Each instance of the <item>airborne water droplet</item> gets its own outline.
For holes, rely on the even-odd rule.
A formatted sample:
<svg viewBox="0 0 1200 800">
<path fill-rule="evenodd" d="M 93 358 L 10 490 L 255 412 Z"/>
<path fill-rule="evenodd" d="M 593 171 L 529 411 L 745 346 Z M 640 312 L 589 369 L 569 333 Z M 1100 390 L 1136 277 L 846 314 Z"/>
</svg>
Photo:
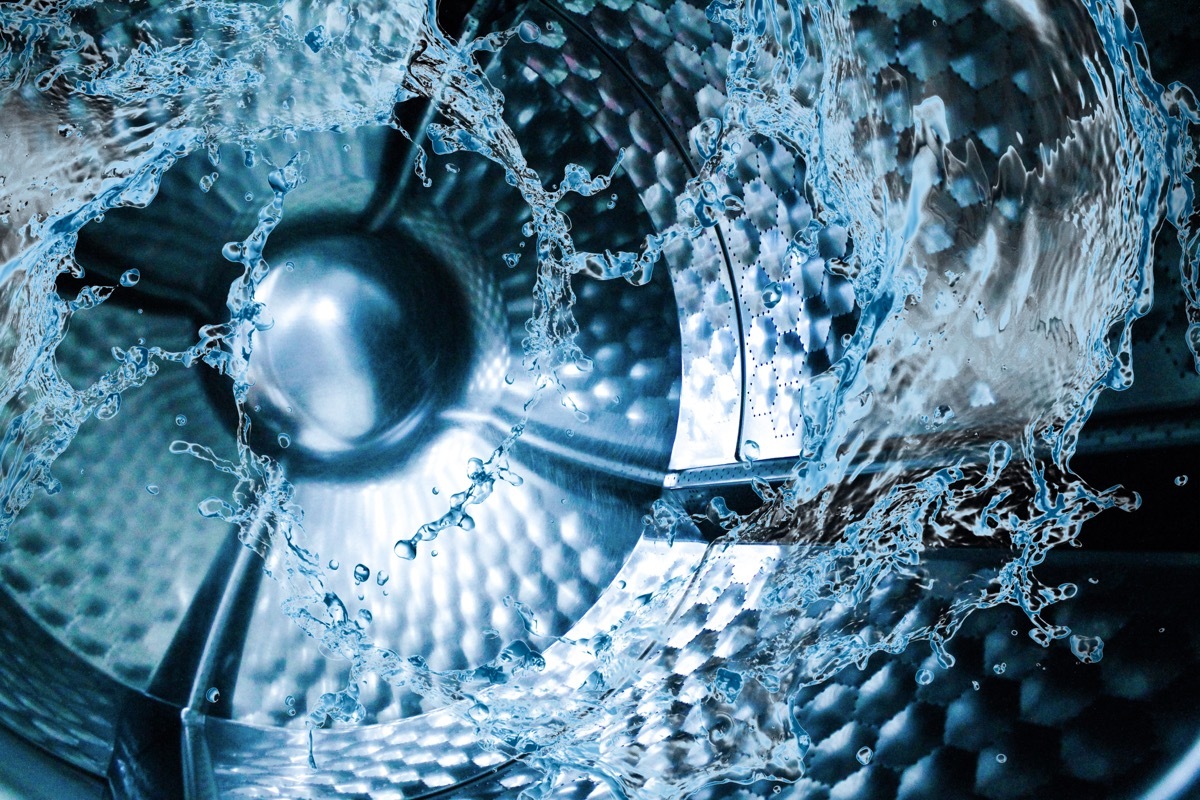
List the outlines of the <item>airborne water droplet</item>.
<svg viewBox="0 0 1200 800">
<path fill-rule="evenodd" d="M 409 539 L 400 539 L 394 546 L 394 553 L 399 557 L 406 560 L 414 560 L 417 554 L 417 550 L 415 542 Z"/>
<path fill-rule="evenodd" d="M 228 242 L 223 247 L 221 253 L 226 260 L 235 263 L 239 263 L 244 251 L 243 243 L 237 242 Z"/>
<path fill-rule="evenodd" d="M 993 665 L 993 672 L 997 675 L 1002 675 L 1006 671 L 1007 667 L 1006 661 Z"/>
<path fill-rule="evenodd" d="M 135 268 L 124 271 L 120 278 L 120 285 L 127 288 L 135 286 L 140 281 L 140 271 Z"/>
<path fill-rule="evenodd" d="M 366 581 L 370 576 L 370 571 L 368 567 L 361 563 L 356 565 L 353 571 L 353 577 L 356 585 Z"/>
<path fill-rule="evenodd" d="M 743 442 L 742 454 L 748 469 L 752 467 L 753 463 L 758 460 L 761 453 L 760 445 L 755 441 L 749 439 Z"/>
<path fill-rule="evenodd" d="M 145 486 L 146 490 L 149 494 L 154 495 L 159 494 L 160 489 L 158 485 L 152 483 Z"/>
<path fill-rule="evenodd" d="M 325 30 L 323 25 L 318 25 L 307 31 L 304 37 L 304 42 L 314 54 L 319 52 L 325 46 L 326 42 L 324 35 Z"/>
<path fill-rule="evenodd" d="M 187 418 L 184 414 L 180 414 L 175 417 L 175 424 L 181 427 L 187 425 Z"/>
<path fill-rule="evenodd" d="M 996 762 L 1000 764 L 1004 764 L 1007 760 L 1007 756 L 1003 753 L 998 753 L 995 757 Z"/>
<path fill-rule="evenodd" d="M 915 676 L 916 682 L 920 685 L 929 685 L 934 680 L 933 672 L 926 668 L 922 668 L 917 671 Z"/>
<path fill-rule="evenodd" d="M 857 751 L 856 758 L 861 765 L 868 765 L 871 761 L 874 753 L 870 747 L 864 746 Z"/>
<path fill-rule="evenodd" d="M 96 418 L 100 420 L 108 420 L 113 418 L 119 412 L 121 405 L 121 394 L 113 393 L 107 396 L 104 401 L 100 404 L 95 413 Z"/>
<path fill-rule="evenodd" d="M 340 562 L 335 559 L 330 559 L 328 563 L 328 568 L 333 571 L 337 571 L 340 567 Z"/>
<path fill-rule="evenodd" d="M 781 301 L 783 294 L 783 288 L 778 282 L 774 282 L 767 285 L 762 292 L 762 301 L 764 306 L 769 309 L 774 308 Z"/>
<path fill-rule="evenodd" d="M 530 21 L 526 20 L 518 26 L 518 34 L 522 41 L 528 43 L 532 43 L 536 41 L 540 38 L 540 31 L 537 25 Z"/>
<path fill-rule="evenodd" d="M 278 443 L 280 447 L 285 449 L 289 447 L 291 443 L 290 437 L 285 433 L 280 433 L 278 436 Z"/>
<path fill-rule="evenodd" d="M 1093 663 L 1098 662 L 1102 659 L 1104 643 L 1101 637 L 1090 637 L 1076 634 L 1071 636 L 1069 642 L 1073 654 L 1083 663 Z"/>
<path fill-rule="evenodd" d="M 210 703 L 215 703 L 219 701 L 220 697 L 220 691 L 215 687 L 210 687 L 205 694 L 206 700 Z"/>
<path fill-rule="evenodd" d="M 1188 483 L 1189 477 L 1185 474 L 1181 474 L 1174 479 L 1175 485 L 1180 487 L 1184 486 Z"/>
<path fill-rule="evenodd" d="M 935 410 L 933 417 L 933 422 L 936 427 L 940 427 L 954 418 L 955 414 L 952 408 L 947 405 L 940 405 Z"/>
<path fill-rule="evenodd" d="M 381 570 L 377 573 L 376 578 L 376 582 L 378 586 L 384 586 L 388 582 L 390 575 L 386 572 Z"/>
</svg>

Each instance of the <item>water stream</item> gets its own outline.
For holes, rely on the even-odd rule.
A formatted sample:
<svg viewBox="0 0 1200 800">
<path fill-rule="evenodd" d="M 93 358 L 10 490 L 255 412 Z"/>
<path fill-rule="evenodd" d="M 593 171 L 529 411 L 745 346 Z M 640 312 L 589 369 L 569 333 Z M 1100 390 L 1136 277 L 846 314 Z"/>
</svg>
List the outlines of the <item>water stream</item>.
<svg viewBox="0 0 1200 800">
<path fill-rule="evenodd" d="M 927 642 L 943 669 L 953 666 L 953 636 L 969 615 L 1006 603 L 1023 610 L 1034 646 L 1072 647 L 1082 661 L 1100 660 L 1103 643 L 1053 623 L 1046 611 L 1077 589 L 1040 583 L 1035 571 L 1054 547 L 1077 545 L 1083 523 L 1102 510 L 1137 507 L 1135 495 L 1090 487 L 1070 470 L 1074 447 L 1101 392 L 1132 384 L 1130 327 L 1150 309 L 1155 234 L 1177 235 L 1184 254 L 1178 275 L 1189 301 L 1188 343 L 1200 366 L 1200 282 L 1192 227 L 1195 99 L 1185 86 L 1161 87 L 1150 75 L 1133 15 L 1119 1 L 1089 0 L 1052 14 L 1038 2 L 1001 3 L 1041 44 L 1035 79 L 1054 82 L 1059 96 L 999 154 L 955 129 L 956 98 L 915 86 L 871 61 L 870 47 L 903 46 L 873 41 L 853 25 L 860 3 L 843 0 L 713 0 L 707 18 L 728 37 L 720 112 L 692 131 L 698 169 L 674 201 L 675 223 L 646 233 L 638 251 L 581 252 L 561 207 L 565 196 L 604 193 L 620 164 L 562 164 L 561 175 L 540 175 L 530 166 L 485 67 L 516 39 L 533 46 L 544 33 L 532 24 L 459 42 L 437 27 L 435 6 L 379 2 L 238 4 L 201 0 L 120 9 L 81 1 L 0 6 L 0 99 L 5 105 L 0 190 L 0 284 L 4 292 L 0 538 L 37 492 L 55 492 L 54 463 L 83 426 L 101 426 L 163 369 L 211 369 L 226 377 L 238 422 L 235 452 L 216 453 L 204 442 L 177 441 L 171 452 L 205 460 L 237 483 L 229 497 L 198 498 L 198 513 L 227 520 L 289 592 L 283 613 L 349 669 L 344 689 L 324 695 L 309 717 L 312 729 L 362 720 L 358 681 L 369 672 L 462 709 L 483 736 L 545 770 L 541 791 L 583 773 L 631 797 L 679 798 L 714 781 L 799 777 L 808 741 L 788 697 L 872 656 Z M 306 152 L 271 166 L 257 225 L 221 252 L 232 267 L 226 318 L 211 320 L 187 349 L 115 342 L 112 367 L 89 385 L 71 385 L 56 367 L 55 352 L 74 318 L 137 284 L 138 275 L 62 298 L 55 282 L 64 273 L 86 278 L 73 256 L 79 232 L 113 209 L 151 204 L 164 173 L 188 154 L 211 158 L 214 171 L 251 168 L 262 140 L 294 140 L 297 132 L 395 125 L 394 107 L 427 97 L 439 111 L 414 165 L 419 181 L 437 182 L 427 165 L 452 152 L 494 161 L 531 215 L 534 258 L 522 261 L 534 300 L 522 360 L 538 388 L 528 401 L 573 404 L 559 371 L 590 365 L 577 340 L 573 284 L 593 279 L 644 283 L 673 243 L 696 239 L 748 204 L 738 165 L 774 146 L 803 162 L 811 222 L 780 249 L 780 259 L 816 260 L 852 284 L 860 320 L 831 368 L 806 380 L 800 406 L 801 454 L 784 482 L 754 482 L 762 505 L 740 516 L 717 499 L 695 516 L 666 496 L 647 511 L 647 528 L 668 538 L 701 525 L 725 530 L 688 574 L 667 577 L 608 631 L 557 642 L 589 679 L 569 691 L 528 690 L 563 668 L 518 642 L 476 670 L 441 672 L 374 644 L 367 624 L 326 587 L 325 560 L 305 546 L 302 514 L 280 462 L 250 447 L 249 371 L 256 337 L 272 323 L 256 292 L 272 269 L 263 247 L 287 213 L 289 193 L 306 180 Z M 973 542 L 997 547 L 997 564 L 932 615 L 896 613 L 890 628 L 867 624 L 854 612 L 891 582 L 914 575 L 930 548 Z M 741 543 L 781 540 L 790 545 L 753 568 L 760 612 L 752 633 L 720 641 L 720 656 L 673 680 L 679 642 L 714 587 L 745 583 Z M 507 458 L 525 429 L 521 424 L 470 463 L 443 515 L 398 540 L 396 553 L 406 559 L 439 536 L 486 536 L 468 514 L 501 481 L 521 485 Z M 218 146 L 240 144 L 246 164 L 219 164 Z"/>
</svg>

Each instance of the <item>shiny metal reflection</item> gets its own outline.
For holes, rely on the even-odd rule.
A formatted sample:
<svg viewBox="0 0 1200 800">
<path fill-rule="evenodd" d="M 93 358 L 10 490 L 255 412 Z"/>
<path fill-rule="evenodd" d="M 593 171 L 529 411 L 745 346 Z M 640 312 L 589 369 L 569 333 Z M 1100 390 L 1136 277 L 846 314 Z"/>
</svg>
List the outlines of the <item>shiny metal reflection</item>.
<svg viewBox="0 0 1200 800">
<path fill-rule="evenodd" d="M 427 190 L 397 177 L 409 167 L 402 137 L 376 129 L 278 144 L 276 158 L 304 146 L 312 155 L 309 182 L 295 192 L 268 255 L 277 270 L 263 292 L 276 324 L 261 337 L 253 399 L 256 445 L 284 460 L 295 481 L 312 548 L 341 564 L 332 583 L 344 598 L 362 593 L 381 643 L 442 668 L 465 667 L 494 656 L 500 644 L 528 633 L 508 597 L 529 604 L 545 639 L 581 625 L 596 629 L 667 575 L 686 574 L 705 553 L 704 543 L 642 540 L 640 514 L 662 487 L 726 486 L 747 480 L 742 442 L 756 436 L 782 476 L 795 452 L 794 385 L 779 385 L 775 373 L 808 378 L 834 361 L 857 313 L 844 283 L 809 261 L 785 275 L 765 274 L 773 253 L 805 220 L 795 160 L 775 152 L 753 165 L 745 220 L 671 252 L 653 284 L 642 289 L 584 281 L 578 286 L 582 344 L 598 368 L 565 379 L 591 420 L 585 426 L 552 401 L 538 405 L 515 461 L 527 484 L 489 500 L 475 532 L 450 531 L 413 566 L 397 563 L 390 544 L 441 513 L 464 480 L 466 459 L 486 453 L 518 417 L 531 391 L 520 365 L 523 324 L 530 311 L 528 274 L 505 267 L 503 253 L 520 251 L 523 211 L 505 195 L 502 177 L 479 159 L 460 159 Z M 473 744 L 469 726 L 418 698 L 375 682 L 365 688 L 369 725 L 332 734 L 322 743 L 326 771 L 313 774 L 304 762 L 303 713 L 316 695 L 339 684 L 338 670 L 280 615 L 281 591 L 227 555 L 228 530 L 193 513 L 196 501 L 229 490 L 209 468 L 166 456 L 175 437 L 229 446 L 228 387 L 206 375 L 182 371 L 157 377 L 154 392 L 132 399 L 109 427 L 85 431 L 62 463 L 66 492 L 29 509 L 14 535 L 2 577 L 16 600 L 4 649 L 16 672 L 1 670 L 5 719 L 44 747 L 95 773 L 147 770 L 116 787 L 122 797 L 165 779 L 150 767 L 178 760 L 181 737 L 193 796 L 352 796 L 421 795 L 463 787 L 459 797 L 509 797 L 530 781 L 529 771 Z M 603 165 L 634 138 L 614 193 L 637 200 L 607 210 L 605 197 L 570 209 L 581 239 L 614 248 L 671 219 L 675 192 L 693 169 L 688 131 L 722 99 L 708 81 L 723 55 L 700 2 L 658 6 L 615 2 L 571 5 L 581 16 L 544 2 L 520 12 L 564 31 L 552 58 L 499 59 L 491 66 L 545 175 L 570 160 Z M 61 352 L 63 363 L 83 377 L 103 368 L 112 338 L 186 343 L 199 323 L 219 319 L 230 274 L 219 248 L 250 230 L 264 174 L 227 167 L 208 193 L 197 186 L 213 169 L 200 154 L 173 169 L 157 200 L 146 209 L 116 213 L 84 237 L 79 256 L 92 274 L 112 280 L 133 265 L 144 274 L 137 293 L 82 319 Z M 902 697 L 887 674 L 862 693 L 866 718 Z M 221 682 L 223 702 L 180 719 L 180 707 L 209 680 Z M 831 731 L 825 776 L 839 779 L 837 742 Z M 232 632 L 214 622 L 222 603 L 238 612 Z M 782 285 L 780 302 L 762 302 L 766 282 Z M 814 706 L 855 696 L 841 684 Z M 359 563 L 371 572 L 360 586 L 352 574 Z M 288 715 L 287 695 L 298 695 L 297 716 Z M 227 662 L 201 656 L 209 643 Z M 150 496 L 147 483 L 175 490 Z"/>
</svg>

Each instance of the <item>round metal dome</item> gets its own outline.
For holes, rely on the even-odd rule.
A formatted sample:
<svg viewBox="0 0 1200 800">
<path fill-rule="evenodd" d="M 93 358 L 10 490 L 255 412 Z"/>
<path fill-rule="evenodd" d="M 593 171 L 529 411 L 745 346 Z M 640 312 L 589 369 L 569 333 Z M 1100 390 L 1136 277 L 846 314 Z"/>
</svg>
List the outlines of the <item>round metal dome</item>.
<svg viewBox="0 0 1200 800">
<path fill-rule="evenodd" d="M 1199 560 L 1181 517 L 1198 483 L 1178 483 L 1197 450 L 1200 383 L 1184 364 L 1185 292 L 1167 279 L 1167 250 L 1154 262 L 1160 305 L 1134 329 L 1133 357 L 1147 365 L 1133 391 L 1104 397 L 1080 442 L 1076 468 L 1094 481 L 1130 481 L 1145 499 L 1142 515 L 1089 522 L 1095 548 L 1050 554 L 1041 581 L 1080 587 L 1056 622 L 1103 638 L 1046 652 L 1026 639 L 1027 617 L 1011 607 L 971 617 L 954 638 L 955 669 L 916 646 L 781 689 L 779 673 L 821 669 L 762 644 L 913 628 L 970 591 L 984 592 L 1002 547 L 955 538 L 856 598 L 828 597 L 798 612 L 773 595 L 804 579 L 798 560 L 840 533 L 828 497 L 812 517 L 770 518 L 770 498 L 811 456 L 805 388 L 836 373 L 874 310 L 856 293 L 855 252 L 868 249 L 848 220 L 826 224 L 808 253 L 794 246 L 823 211 L 809 184 L 821 166 L 766 138 L 738 157 L 723 220 L 670 246 L 646 283 L 576 277 L 572 302 L 584 361 L 560 369 L 561 393 L 542 392 L 523 360 L 534 306 L 535 220 L 497 164 L 464 152 L 425 158 L 437 104 L 405 103 L 387 125 L 292 131 L 252 146 L 236 142 L 192 152 L 166 171 L 154 197 L 85 225 L 56 292 L 70 298 L 96 283 L 123 287 L 71 321 L 53 359 L 66 380 L 83 387 L 113 366 L 113 347 L 189 348 L 201 328 L 228 316 L 239 264 L 227 248 L 255 229 L 276 191 L 269 175 L 300 150 L 308 159 L 262 254 L 272 268 L 253 294 L 270 318 L 256 333 L 241 418 L 224 373 L 172 363 L 80 431 L 53 464 L 58 484 L 19 513 L 0 558 L 0 717 L 14 759 L 0 774 L 33 797 L 208 798 L 618 797 L 630 785 L 649 798 L 694 785 L 693 797 L 1185 797 L 1200 773 L 1199 629 L 1186 611 Z M 715 3 L 538 2 L 441 8 L 442 26 L 456 32 L 523 31 L 483 62 L 487 79 L 505 96 L 505 119 L 538 175 L 559 174 L 567 162 L 616 169 L 608 190 L 560 200 L 580 251 L 637 251 L 647 232 L 672 226 L 685 185 L 704 171 L 707 124 L 726 103 L 731 39 Z M 1006 169 L 1073 135 L 1098 102 L 1088 91 L 1059 91 L 1089 68 L 1083 55 L 1045 56 L 1038 20 L 1076 15 L 1032 2 L 847 2 L 845 20 L 875 88 L 903 84 L 912 99 L 945 96 L 946 150 L 974 154 L 941 192 L 919 244 L 930 295 L 959 296 L 942 259 L 957 231 L 983 231 L 1005 213 Z M 863 469 L 846 470 L 845 518 L 871 504 L 873 470 L 917 476 L 1019 426 L 1082 356 L 1029 322 L 1029 336 L 996 344 L 948 335 L 882 376 Z M 303 552 L 318 558 L 331 613 L 430 680 L 421 684 L 374 673 L 357 676 L 358 723 L 313 732 L 309 715 L 345 683 L 345 655 L 285 617 L 295 577 L 266 540 L 241 539 L 219 510 L 239 484 L 222 456 L 244 443 L 282 465 L 303 515 Z M 541 743 L 494 734 L 563 718 L 630 757 L 622 786 L 585 771 L 542 785 Z M 152 2 L 135 10 L 88 9 L 90 30 L 121 47 L 224 21 Z M 456 526 L 408 551 L 419 528 L 441 517 L 515 427 L 504 480 Z M 1072 257 L 1047 214 L 1032 280 L 1051 300 L 1073 296 Z M 1006 375 L 939 371 L 940 358 L 976 359 L 1035 366 Z M 942 398 L 918 426 L 901 424 L 907 387 Z M 896 115 L 868 141 L 890 153 L 912 145 Z M 918 158 L 875 161 L 884 184 L 908 185 Z M 730 509 L 763 516 L 752 537 L 726 538 Z M 944 332 L 933 301 L 912 312 L 918 333 Z M 765 764 L 754 760 L 771 737 L 802 743 Z M 540 719 L 494 721 L 510 708 L 541 709 Z M 317 54 L 331 30 L 313 27 L 303 40 Z M 1158 529 L 1132 547 L 1137 518 Z M 27 406 L 14 394 L 6 425 Z M 607 650 L 620 628 L 627 650 Z"/>
</svg>

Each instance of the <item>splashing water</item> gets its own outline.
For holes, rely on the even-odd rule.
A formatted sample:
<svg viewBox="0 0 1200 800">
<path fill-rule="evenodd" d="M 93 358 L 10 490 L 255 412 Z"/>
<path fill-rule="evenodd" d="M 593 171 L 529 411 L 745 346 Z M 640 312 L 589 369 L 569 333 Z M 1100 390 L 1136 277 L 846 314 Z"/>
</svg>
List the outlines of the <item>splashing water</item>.
<svg viewBox="0 0 1200 800">
<path fill-rule="evenodd" d="M 714 0 L 706 13 L 728 42 L 722 106 L 693 131 L 699 167 L 674 200 L 675 221 L 646 235 L 639 251 L 577 251 L 561 204 L 566 196 L 606 192 L 623 155 L 599 175 L 572 163 L 552 190 L 529 164 L 482 64 L 512 40 L 538 41 L 536 25 L 454 42 L 437 27 L 435 7 L 366 3 L 351 6 L 180 4 L 199 32 L 168 46 L 151 39 L 100 46 L 114 10 L 85 2 L 38 10 L 24 3 L 0 6 L 0 77 L 7 118 L 22 121 L 6 134 L 6 167 L 22 147 L 32 154 L 28 183 L 9 175 L 3 188 L 4 399 L 0 537 L 38 491 L 59 490 L 51 468 L 81 428 L 118 415 L 122 398 L 166 368 L 211 368 L 227 378 L 237 416 L 236 452 L 223 457 L 201 442 L 176 441 L 171 452 L 204 460 L 237 481 L 231 497 L 203 499 L 200 513 L 227 520 L 289 592 L 284 612 L 329 654 L 350 664 L 344 689 L 324 694 L 309 716 L 310 729 L 363 719 L 357 688 L 368 672 L 459 709 L 484 739 L 545 771 L 534 797 L 581 771 L 635 797 L 680 797 L 714 781 L 798 778 L 809 741 L 788 703 L 793 694 L 871 656 L 928 641 L 941 668 L 952 666 L 951 639 L 971 613 L 1004 604 L 1020 607 L 1041 646 L 1066 637 L 1080 661 L 1099 661 L 1104 642 L 1048 622 L 1044 610 L 1076 593 L 1074 585 L 1045 586 L 1033 574 L 1054 546 L 1076 543 L 1082 523 L 1104 509 L 1136 507 L 1137 499 L 1087 486 L 1069 468 L 1075 443 L 1101 391 L 1132 384 L 1130 326 L 1150 308 L 1153 235 L 1162 220 L 1173 224 L 1184 252 L 1179 274 L 1189 303 L 1188 343 L 1200 366 L 1200 279 L 1192 230 L 1195 100 L 1185 87 L 1159 87 L 1143 64 L 1141 37 L 1122 4 L 1092 0 L 1052 17 L 1031 3 L 1011 5 L 1041 44 L 1057 110 L 987 163 L 975 139 L 954 134 L 954 99 L 873 63 L 858 4 L 820 0 L 779 4 Z M 114 208 L 148 206 L 165 172 L 190 153 L 238 143 L 252 165 L 260 141 L 315 131 L 393 124 L 395 105 L 420 96 L 434 101 L 441 118 L 426 130 L 431 150 L 495 161 L 530 212 L 535 259 L 505 265 L 531 271 L 534 301 L 523 358 L 537 388 L 526 410 L 549 392 L 586 422 L 558 377 L 562 368 L 590 368 L 577 339 L 572 279 L 621 279 L 643 285 L 669 247 L 697 240 L 748 205 L 739 167 L 770 145 L 803 162 L 809 219 L 779 251 L 781 260 L 815 260 L 851 284 L 860 319 L 835 364 L 805 381 L 797 410 L 801 456 L 783 483 L 754 480 L 761 507 L 742 516 L 717 498 L 700 514 L 663 498 L 647 513 L 647 532 L 667 540 L 708 525 L 721 537 L 681 573 L 661 576 L 610 629 L 556 642 L 558 657 L 515 642 L 478 670 L 439 672 L 372 643 L 368 616 L 350 615 L 303 539 L 302 514 L 280 464 L 250 447 L 249 370 L 256 336 L 272 324 L 256 292 L 273 268 L 262 255 L 306 169 L 303 151 L 272 169 L 255 228 L 221 253 L 239 271 L 227 294 L 228 319 L 203 326 L 195 343 L 179 351 L 143 344 L 113 348 L 116 365 L 83 389 L 68 383 L 53 358 L 72 318 L 139 282 L 135 273 L 64 300 L 54 283 L 61 274 L 85 277 L 73 256 L 78 232 Z M 915 574 L 926 549 L 962 540 L 1003 545 L 999 563 L 931 617 L 898 613 L 891 627 L 867 626 L 858 610 L 873 594 Z M 467 487 L 451 495 L 449 511 L 397 542 L 396 554 L 412 560 L 420 542 L 475 525 L 467 507 L 486 501 L 498 480 L 521 485 L 508 460 L 526 427 L 518 421 L 490 455 L 470 460 Z M 720 658 L 695 666 L 682 683 L 672 679 L 679 637 L 701 629 L 716 591 L 749 584 L 760 598 L 754 625 L 729 628 Z M 331 92 L 308 91 L 305 81 L 322 70 L 344 77 Z M 765 308 L 784 307 L 783 286 L 771 281 L 761 292 Z M 746 556 L 741 543 L 783 543 L 768 556 Z M 681 703 L 699 709 L 689 728 L 678 718 Z M 418 151 L 415 174 L 429 186 L 425 153 Z M 676 733 L 646 741 L 644 730 Z M 371 577 L 359 563 L 355 583 Z"/>
</svg>

